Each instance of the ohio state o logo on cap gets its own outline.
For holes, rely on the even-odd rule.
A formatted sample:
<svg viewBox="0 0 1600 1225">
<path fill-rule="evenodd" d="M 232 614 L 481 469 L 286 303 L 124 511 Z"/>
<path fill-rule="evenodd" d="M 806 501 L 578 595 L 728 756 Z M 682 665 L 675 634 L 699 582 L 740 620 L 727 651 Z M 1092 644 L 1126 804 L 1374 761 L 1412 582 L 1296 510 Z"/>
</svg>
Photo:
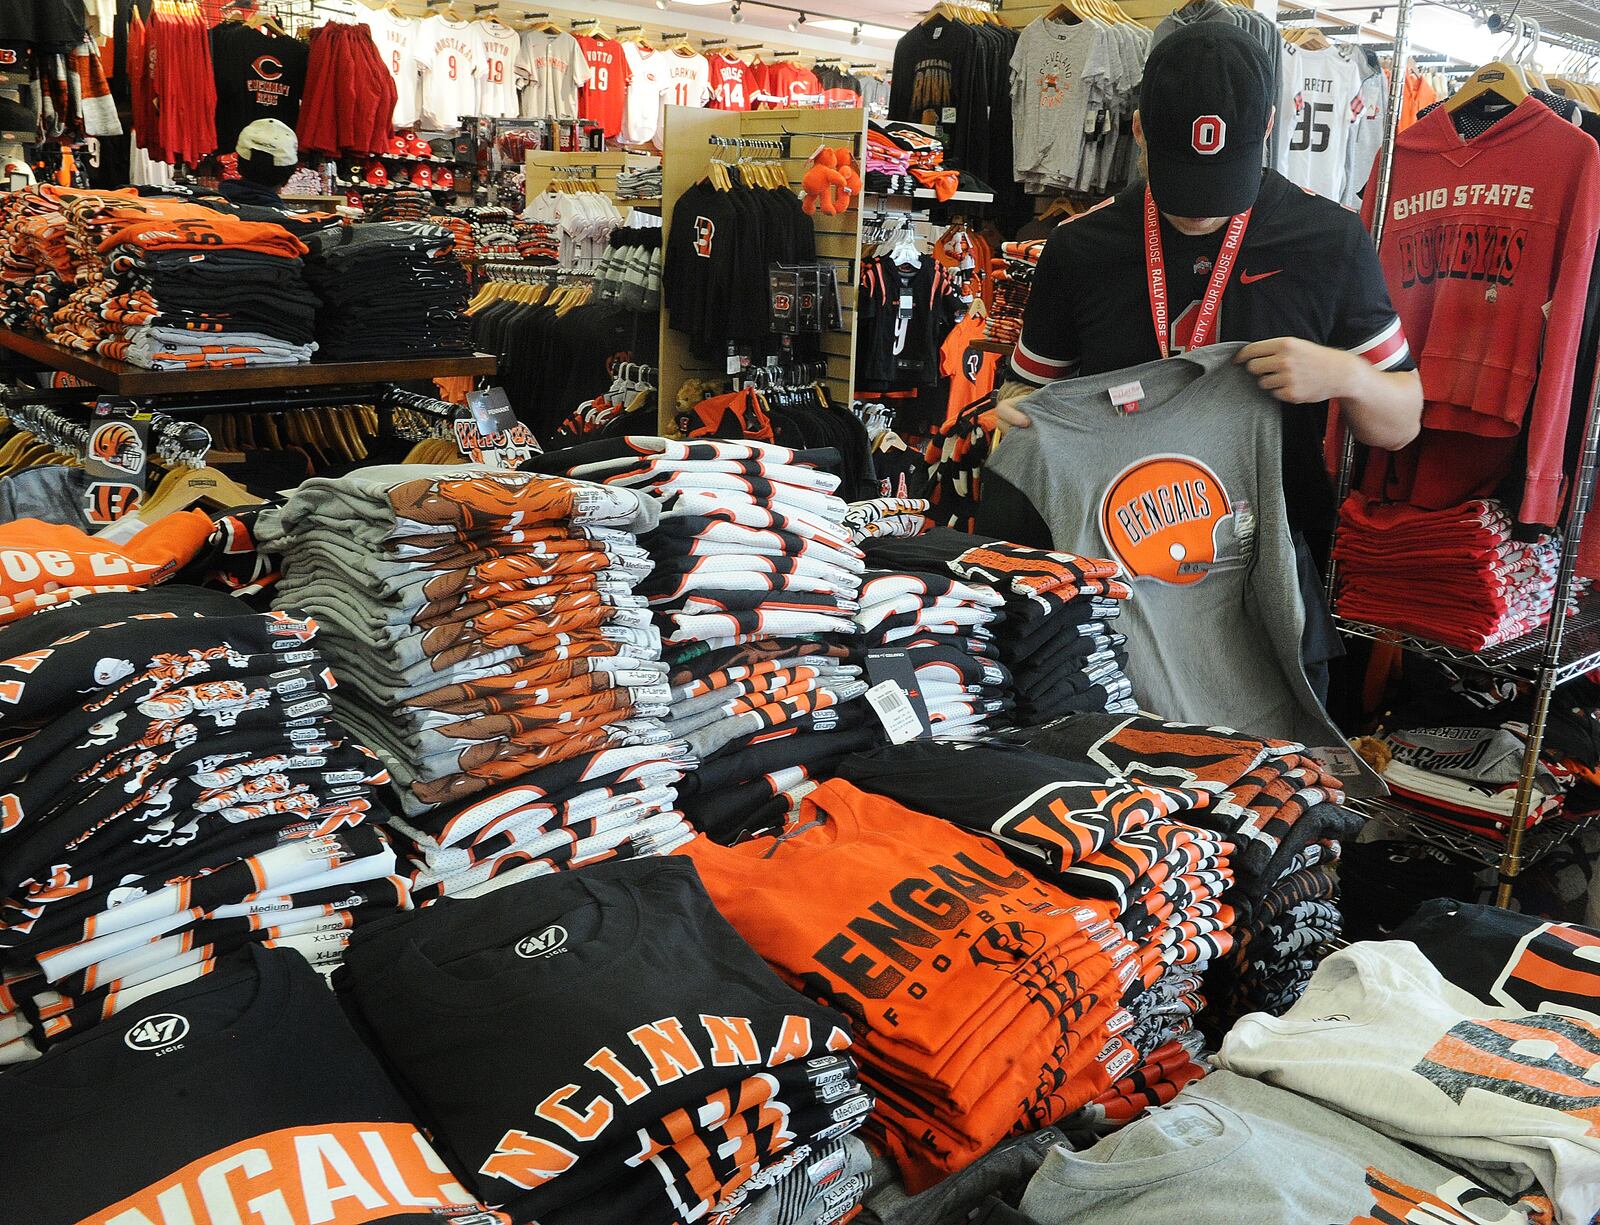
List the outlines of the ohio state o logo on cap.
<svg viewBox="0 0 1600 1225">
<path fill-rule="evenodd" d="M 1226 124 L 1219 115 L 1203 115 L 1194 120 L 1191 133 L 1191 143 L 1196 152 L 1205 155 L 1214 155 L 1225 147 Z"/>
</svg>

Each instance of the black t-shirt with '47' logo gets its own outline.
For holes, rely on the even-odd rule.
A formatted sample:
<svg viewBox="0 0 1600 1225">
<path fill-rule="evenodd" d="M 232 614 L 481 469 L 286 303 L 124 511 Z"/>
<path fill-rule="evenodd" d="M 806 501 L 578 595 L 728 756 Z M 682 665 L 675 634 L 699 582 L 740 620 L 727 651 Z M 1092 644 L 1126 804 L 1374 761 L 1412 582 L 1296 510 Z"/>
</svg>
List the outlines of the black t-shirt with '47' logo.
<svg viewBox="0 0 1600 1225">
<path fill-rule="evenodd" d="M 0 1219 L 32 1225 L 161 1225 L 273 1219 L 338 1225 L 508 1225 L 509 1218 L 476 1205 L 424 1138 L 373 1056 L 359 1041 L 317 974 L 297 952 L 254 948 L 240 956 L 237 968 L 150 997 L 86 1034 L 0 1076 L 0 1142 L 7 1156 L 7 1175 L 0 1183 Z"/>
<path fill-rule="evenodd" d="M 799 1144 L 843 1134 L 858 1125 L 871 1104 L 854 1079 L 843 1017 L 789 989 L 715 911 L 690 860 L 675 857 L 608 862 L 515 884 L 478 898 L 450 900 L 360 929 L 334 981 L 421 1108 L 442 1150 L 478 1196 L 545 1225 L 666 1225 L 695 1218 Z"/>
</svg>

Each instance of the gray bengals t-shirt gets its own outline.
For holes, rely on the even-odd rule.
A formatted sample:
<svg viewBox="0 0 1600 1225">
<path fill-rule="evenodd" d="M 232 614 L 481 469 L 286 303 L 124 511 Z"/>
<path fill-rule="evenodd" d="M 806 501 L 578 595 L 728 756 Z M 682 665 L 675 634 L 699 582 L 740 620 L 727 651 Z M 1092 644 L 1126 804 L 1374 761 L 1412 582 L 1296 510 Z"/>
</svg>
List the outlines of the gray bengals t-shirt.
<svg viewBox="0 0 1600 1225">
<path fill-rule="evenodd" d="M 1344 744 L 1306 679 L 1299 648 L 1305 619 L 1281 478 L 1281 408 L 1233 358 L 1241 346 L 1227 343 L 1113 373 L 1051 383 L 1023 402 L 1035 426 L 1007 434 L 985 469 L 1020 491 L 1048 525 L 1055 548 L 1117 560 L 1135 590 L 1118 628 L 1127 635 L 1128 676 L 1140 707 L 1167 718 L 1326 746 Z M 987 520 L 980 509 L 980 533 L 1005 535 L 1005 524 Z"/>
</svg>

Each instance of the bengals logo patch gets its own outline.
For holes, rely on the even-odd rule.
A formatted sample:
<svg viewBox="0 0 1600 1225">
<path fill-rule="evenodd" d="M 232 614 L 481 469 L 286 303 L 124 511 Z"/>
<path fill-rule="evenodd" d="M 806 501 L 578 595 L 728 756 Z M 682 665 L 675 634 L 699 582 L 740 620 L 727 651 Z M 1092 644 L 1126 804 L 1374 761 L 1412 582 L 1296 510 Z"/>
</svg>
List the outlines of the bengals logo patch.
<svg viewBox="0 0 1600 1225">
<path fill-rule="evenodd" d="M 696 217 L 694 224 L 694 250 L 697 256 L 708 259 L 712 256 L 715 225 L 712 220 L 702 215 Z"/>
<path fill-rule="evenodd" d="M 1519 944 L 1490 992 L 1495 1000 L 1506 1006 L 1600 1021 L 1600 934 L 1563 924 L 1545 924 L 1529 932 Z"/>
<path fill-rule="evenodd" d="M 138 471 L 144 453 L 137 434 L 130 425 L 122 421 L 112 421 L 98 425 L 91 436 L 89 449 L 92 456 L 107 466 L 123 472 L 134 473 Z"/>
<path fill-rule="evenodd" d="M 1197 459 L 1177 454 L 1145 458 L 1124 469 L 1106 488 L 1099 510 L 1100 529 L 1106 545 L 1130 577 L 1148 579 L 1172 585 L 1187 585 L 1203 581 L 1221 562 L 1238 561 L 1238 534 L 1229 494 L 1215 473 Z"/>
</svg>

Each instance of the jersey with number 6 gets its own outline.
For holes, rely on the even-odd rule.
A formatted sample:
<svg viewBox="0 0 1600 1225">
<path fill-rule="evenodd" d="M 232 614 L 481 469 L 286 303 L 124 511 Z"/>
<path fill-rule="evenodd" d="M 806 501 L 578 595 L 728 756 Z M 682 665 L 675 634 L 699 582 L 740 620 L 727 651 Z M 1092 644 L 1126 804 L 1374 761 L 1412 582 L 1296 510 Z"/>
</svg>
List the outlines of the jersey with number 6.
<svg viewBox="0 0 1600 1225">
<path fill-rule="evenodd" d="M 626 100 L 628 72 L 620 43 L 611 38 L 579 35 L 577 40 L 590 71 L 589 81 L 580 90 L 579 115 L 599 125 L 607 139 L 614 139 L 621 131 Z"/>
<path fill-rule="evenodd" d="M 519 96 L 515 70 L 515 64 L 519 48 L 519 34 L 498 21 L 490 19 L 475 24 L 482 54 L 479 73 L 477 114 L 484 117 L 501 118 L 516 117 L 519 111 Z"/>
<path fill-rule="evenodd" d="M 364 11 L 360 21 L 368 26 L 383 63 L 396 85 L 397 99 L 392 124 L 397 128 L 410 127 L 419 119 L 419 67 L 418 54 L 421 21 L 415 18 L 398 17 L 386 10 Z"/>
<path fill-rule="evenodd" d="M 1316 193 L 1338 201 L 1346 197 L 1350 148 L 1364 111 L 1359 51 L 1354 47 L 1334 46 L 1319 50 L 1308 50 L 1286 43 L 1283 56 L 1282 91 L 1277 110 L 1277 124 L 1285 128 L 1278 170 L 1293 182 Z"/>
<path fill-rule="evenodd" d="M 421 112 L 424 124 L 437 129 L 456 129 L 463 116 L 471 114 L 477 107 L 477 79 L 483 55 L 478 28 L 467 21 L 454 21 L 443 15 L 436 15 L 422 20 L 418 53 L 422 82 Z"/>
</svg>

